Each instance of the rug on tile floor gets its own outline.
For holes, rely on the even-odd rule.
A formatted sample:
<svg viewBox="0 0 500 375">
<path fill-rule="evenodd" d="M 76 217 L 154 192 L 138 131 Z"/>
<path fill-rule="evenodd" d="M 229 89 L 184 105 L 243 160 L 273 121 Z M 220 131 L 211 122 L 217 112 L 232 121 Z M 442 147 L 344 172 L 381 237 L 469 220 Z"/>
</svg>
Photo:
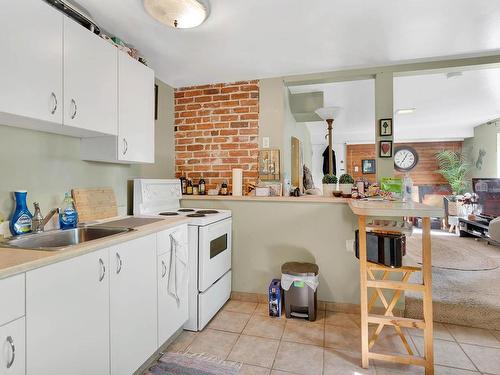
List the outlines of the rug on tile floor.
<svg viewBox="0 0 500 375">
<path fill-rule="evenodd" d="M 151 367 L 143 375 L 236 375 L 240 372 L 241 364 L 237 363 L 223 361 L 215 357 L 202 354 L 167 352 Z"/>
</svg>

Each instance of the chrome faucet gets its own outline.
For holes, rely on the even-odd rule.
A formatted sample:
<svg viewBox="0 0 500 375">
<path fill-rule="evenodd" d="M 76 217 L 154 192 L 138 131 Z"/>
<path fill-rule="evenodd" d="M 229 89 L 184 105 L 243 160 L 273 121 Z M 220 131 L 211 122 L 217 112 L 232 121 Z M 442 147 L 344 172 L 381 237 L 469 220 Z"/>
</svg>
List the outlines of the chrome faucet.
<svg viewBox="0 0 500 375">
<path fill-rule="evenodd" d="M 53 216 L 57 213 L 59 213 L 59 208 L 52 209 L 44 218 L 40 211 L 39 204 L 38 202 L 34 202 L 35 212 L 33 216 L 32 223 L 32 232 L 35 233 L 39 233 L 44 231 L 44 227 Z"/>
</svg>

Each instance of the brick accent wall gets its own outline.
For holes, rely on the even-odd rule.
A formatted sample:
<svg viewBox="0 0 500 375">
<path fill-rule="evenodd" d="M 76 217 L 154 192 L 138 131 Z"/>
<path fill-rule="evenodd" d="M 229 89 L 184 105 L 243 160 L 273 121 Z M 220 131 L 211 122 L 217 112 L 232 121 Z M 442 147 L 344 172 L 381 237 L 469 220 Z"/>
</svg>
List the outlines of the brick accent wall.
<svg viewBox="0 0 500 375">
<path fill-rule="evenodd" d="M 244 185 L 255 182 L 258 176 L 258 131 L 259 109 L 259 80 L 215 84 L 180 88 L 175 90 L 175 133 L 176 177 L 185 176 L 192 179 L 195 184 L 202 175 L 206 181 L 208 188 L 212 188 L 226 180 L 231 187 L 232 168 L 243 168 Z"/>
</svg>

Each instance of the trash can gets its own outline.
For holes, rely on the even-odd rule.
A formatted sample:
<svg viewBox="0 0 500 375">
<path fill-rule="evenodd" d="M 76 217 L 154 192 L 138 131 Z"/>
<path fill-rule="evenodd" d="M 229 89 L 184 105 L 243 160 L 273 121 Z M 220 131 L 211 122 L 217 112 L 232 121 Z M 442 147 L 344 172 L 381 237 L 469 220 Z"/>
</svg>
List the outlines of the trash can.
<svg viewBox="0 0 500 375">
<path fill-rule="evenodd" d="M 287 318 L 295 317 L 306 318 L 310 321 L 316 321 L 317 301 L 317 289 L 319 282 L 318 273 L 319 275 L 319 267 L 315 264 L 311 263 L 291 262 L 287 262 L 281 266 L 282 277 L 281 284 L 284 291 L 284 305 Z"/>
</svg>

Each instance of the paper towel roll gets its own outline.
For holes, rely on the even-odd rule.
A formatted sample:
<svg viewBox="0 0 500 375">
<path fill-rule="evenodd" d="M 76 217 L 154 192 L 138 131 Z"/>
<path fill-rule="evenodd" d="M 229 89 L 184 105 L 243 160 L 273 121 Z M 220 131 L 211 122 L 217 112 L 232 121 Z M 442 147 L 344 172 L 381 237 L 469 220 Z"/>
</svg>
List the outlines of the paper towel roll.
<svg viewBox="0 0 500 375">
<path fill-rule="evenodd" d="M 238 168 L 234 168 L 236 169 L 232 169 L 232 195 L 235 196 L 242 196 L 243 174 L 243 170 Z"/>
</svg>

